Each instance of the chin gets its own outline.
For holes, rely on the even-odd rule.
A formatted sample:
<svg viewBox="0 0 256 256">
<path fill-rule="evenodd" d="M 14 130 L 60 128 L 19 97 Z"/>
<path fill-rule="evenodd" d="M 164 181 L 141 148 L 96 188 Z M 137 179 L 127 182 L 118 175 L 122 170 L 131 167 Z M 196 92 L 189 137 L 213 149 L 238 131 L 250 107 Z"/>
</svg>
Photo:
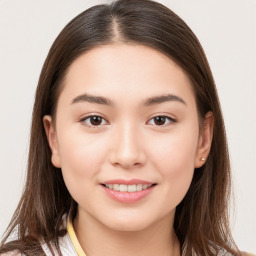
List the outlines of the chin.
<svg viewBox="0 0 256 256">
<path fill-rule="evenodd" d="M 122 216 L 115 217 L 117 216 L 111 216 L 115 218 L 109 218 L 105 221 L 104 225 L 113 230 L 119 231 L 123 231 L 132 232 L 141 231 L 146 229 L 153 225 L 154 221 L 155 220 L 151 219 L 153 220 L 146 218 L 145 213 L 144 216 L 139 217 L 137 216 L 130 216 L 132 215 L 125 217 L 126 216 L 120 217 Z"/>
</svg>

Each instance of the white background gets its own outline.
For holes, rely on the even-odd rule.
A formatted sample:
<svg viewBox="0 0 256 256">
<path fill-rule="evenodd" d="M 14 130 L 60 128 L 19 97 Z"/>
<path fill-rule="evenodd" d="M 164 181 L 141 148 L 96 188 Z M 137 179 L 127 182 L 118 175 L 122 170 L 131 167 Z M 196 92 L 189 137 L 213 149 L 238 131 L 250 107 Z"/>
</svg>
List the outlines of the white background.
<svg viewBox="0 0 256 256">
<path fill-rule="evenodd" d="M 231 224 L 235 240 L 241 249 L 256 253 L 256 163 L 256 68 L 256 0 L 162 0 L 161 2 L 173 10 L 186 21 L 198 37 L 201 42 L 209 60 L 218 89 L 225 119 L 231 158 L 235 199 L 235 207 L 231 212 Z M 73 0 L 46 0 L 42 1 L 28 0 L 0 0 L 0 235 L 3 233 L 16 207 L 23 188 L 29 139 L 29 133 L 34 95 L 41 68 L 48 51 L 53 41 L 63 27 L 75 16 L 90 6 L 107 1 Z"/>
</svg>

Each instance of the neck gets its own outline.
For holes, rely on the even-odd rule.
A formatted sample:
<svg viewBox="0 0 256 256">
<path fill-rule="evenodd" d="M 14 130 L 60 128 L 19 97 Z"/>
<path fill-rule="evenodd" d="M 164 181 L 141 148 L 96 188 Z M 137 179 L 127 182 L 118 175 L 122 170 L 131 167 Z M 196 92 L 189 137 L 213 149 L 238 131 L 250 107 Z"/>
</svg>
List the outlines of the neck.
<svg viewBox="0 0 256 256">
<path fill-rule="evenodd" d="M 78 213 L 74 221 L 74 227 L 78 240 L 87 256 L 121 256 L 119 255 L 126 256 L 130 255 L 137 256 L 151 256 L 155 255 L 170 256 L 180 256 L 180 245 L 173 228 L 173 223 L 174 215 L 171 219 L 170 216 L 164 218 L 160 221 L 143 230 L 137 231 L 122 231 L 114 230 L 104 225 L 89 215 L 82 216 Z"/>
</svg>

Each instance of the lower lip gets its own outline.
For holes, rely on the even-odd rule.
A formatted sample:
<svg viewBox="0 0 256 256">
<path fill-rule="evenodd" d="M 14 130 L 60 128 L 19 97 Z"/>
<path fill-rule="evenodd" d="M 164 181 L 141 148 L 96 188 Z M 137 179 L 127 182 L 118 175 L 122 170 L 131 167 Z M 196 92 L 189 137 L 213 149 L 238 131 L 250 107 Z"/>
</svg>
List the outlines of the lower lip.
<svg viewBox="0 0 256 256">
<path fill-rule="evenodd" d="M 107 187 L 103 186 L 102 187 L 107 195 L 113 199 L 119 202 L 124 203 L 133 203 L 138 201 L 144 198 L 152 192 L 155 187 L 155 185 L 154 185 L 149 188 L 140 191 L 132 192 L 124 192 L 116 191 L 112 189 L 108 189 Z"/>
</svg>

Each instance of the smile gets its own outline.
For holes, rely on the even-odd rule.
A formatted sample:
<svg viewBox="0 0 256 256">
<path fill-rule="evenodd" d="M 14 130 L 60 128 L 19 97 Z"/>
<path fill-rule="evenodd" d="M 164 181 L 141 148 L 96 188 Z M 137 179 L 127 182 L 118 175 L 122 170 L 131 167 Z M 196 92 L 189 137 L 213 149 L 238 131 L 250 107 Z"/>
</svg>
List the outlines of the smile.
<svg viewBox="0 0 256 256">
<path fill-rule="evenodd" d="M 124 184 L 104 184 L 102 185 L 109 189 L 121 192 L 132 192 L 141 191 L 147 189 L 151 187 L 156 184 L 132 184 L 128 185 Z"/>
<path fill-rule="evenodd" d="M 106 195 L 115 201 L 126 204 L 134 203 L 143 199 L 144 198 L 148 197 L 154 190 L 157 184 L 155 183 L 150 183 L 145 181 L 139 180 L 132 180 L 128 181 L 122 180 L 113 180 L 105 183 L 100 184 L 104 191 Z M 125 183 L 127 184 L 122 184 Z"/>
</svg>

